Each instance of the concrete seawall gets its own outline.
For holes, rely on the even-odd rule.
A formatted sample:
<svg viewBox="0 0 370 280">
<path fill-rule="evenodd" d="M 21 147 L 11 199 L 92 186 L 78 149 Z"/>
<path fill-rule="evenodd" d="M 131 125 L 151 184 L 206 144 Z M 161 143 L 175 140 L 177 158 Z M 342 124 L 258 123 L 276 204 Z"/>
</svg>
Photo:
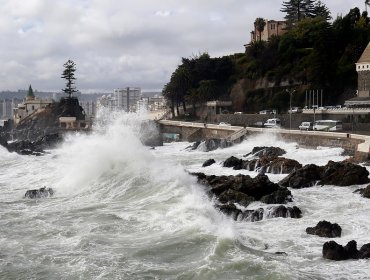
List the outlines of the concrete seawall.
<svg viewBox="0 0 370 280">
<path fill-rule="evenodd" d="M 291 141 L 309 147 L 315 148 L 319 146 L 339 147 L 344 149 L 346 153 L 355 157 L 356 160 L 361 161 L 365 161 L 369 159 L 370 145 L 370 136 L 346 133 L 310 131 L 305 131 L 281 129 L 253 128 L 249 127 L 244 128 L 240 126 L 223 126 L 211 124 L 195 123 L 171 121 L 160 121 L 160 128 L 162 133 L 169 133 L 178 134 L 180 140 L 187 141 L 195 141 L 214 138 L 221 139 L 226 139 L 234 135 L 238 135 L 237 140 L 247 139 L 249 135 L 260 133 L 272 133 L 287 141 Z M 241 137 L 239 137 L 241 133 L 245 134 Z"/>
</svg>

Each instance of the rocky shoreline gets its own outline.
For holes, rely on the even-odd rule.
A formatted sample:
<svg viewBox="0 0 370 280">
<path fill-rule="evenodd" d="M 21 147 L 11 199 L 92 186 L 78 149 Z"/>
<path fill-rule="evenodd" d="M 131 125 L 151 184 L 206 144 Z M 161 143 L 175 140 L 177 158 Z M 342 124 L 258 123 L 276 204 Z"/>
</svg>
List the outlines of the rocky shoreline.
<svg viewBox="0 0 370 280">
<path fill-rule="evenodd" d="M 329 161 L 325 166 L 318 166 L 314 164 L 310 164 L 303 166 L 297 161 L 282 157 L 286 152 L 278 147 L 255 147 L 252 152 L 244 156 L 250 159 L 245 159 L 232 156 L 219 163 L 224 167 L 258 172 L 257 176 L 253 178 L 247 175 L 224 176 L 206 175 L 202 173 L 192 173 L 205 188 L 210 197 L 215 201 L 215 207 L 225 214 L 238 221 L 255 222 L 272 218 L 301 218 L 303 214 L 299 206 L 286 205 L 295 201 L 290 189 L 298 189 L 311 187 L 317 185 L 329 187 L 330 185 L 346 187 L 344 186 L 360 185 L 369 183 L 369 173 L 366 168 L 347 160 L 340 162 Z M 332 260 L 341 260 L 370 258 L 370 243 L 364 245 L 357 251 L 356 242 L 353 240 L 343 247 L 334 241 L 324 242 L 323 247 L 323 257 Z M 342 229 L 338 224 L 325 221 L 319 221 L 315 227 L 307 227 L 306 233 L 326 238 L 341 237 Z M 281 174 L 287 175 L 277 183 L 272 183 L 264 173 Z M 365 198 L 370 198 L 370 184 L 366 187 L 355 191 Z M 268 206 L 255 209 L 245 209 L 254 202 L 260 202 Z M 208 159 L 202 164 L 204 168 L 216 163 L 215 159 Z"/>
</svg>

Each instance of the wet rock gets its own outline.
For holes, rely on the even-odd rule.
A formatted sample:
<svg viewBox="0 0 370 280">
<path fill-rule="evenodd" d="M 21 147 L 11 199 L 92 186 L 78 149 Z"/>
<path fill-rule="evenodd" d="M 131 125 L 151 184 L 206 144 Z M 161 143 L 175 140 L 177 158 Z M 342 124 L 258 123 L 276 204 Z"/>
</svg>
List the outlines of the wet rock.
<svg viewBox="0 0 370 280">
<path fill-rule="evenodd" d="M 306 233 L 308 234 L 317 235 L 321 237 L 340 237 L 341 235 L 342 228 L 336 223 L 333 224 L 327 221 L 323 220 L 324 221 L 320 221 L 315 227 L 310 227 L 306 228 Z"/>
<path fill-rule="evenodd" d="M 359 258 L 363 259 L 367 259 L 370 258 L 370 243 L 363 245 L 360 250 L 359 253 Z"/>
<path fill-rule="evenodd" d="M 278 183 L 281 186 L 288 187 L 296 189 L 304 188 L 313 186 L 316 182 L 320 180 L 322 176 L 322 168 L 313 164 L 308 164 L 310 165 L 306 165 L 301 168 L 294 171 L 287 176 Z"/>
<path fill-rule="evenodd" d="M 284 252 L 276 251 L 278 252 L 273 253 L 277 255 L 282 255 L 286 256 L 289 255 L 285 252 Z"/>
<path fill-rule="evenodd" d="M 302 213 L 300 209 L 296 206 L 291 207 L 287 207 L 283 205 L 278 205 L 280 206 L 276 206 L 269 208 L 268 209 L 267 218 L 274 218 L 278 217 L 289 218 L 300 218 L 302 217 Z"/>
<path fill-rule="evenodd" d="M 364 184 L 369 182 L 369 173 L 366 168 L 359 165 L 344 161 L 345 162 L 337 162 L 329 161 L 327 165 L 323 167 L 322 179 L 320 183 L 322 184 L 342 186 L 348 186 L 358 184 Z"/>
<path fill-rule="evenodd" d="M 284 158 L 280 157 L 281 158 L 275 158 L 266 165 L 266 173 L 279 174 L 288 174 L 300 168 L 302 168 L 302 166 L 298 161 L 291 159 Z"/>
<path fill-rule="evenodd" d="M 43 188 L 30 190 L 27 190 L 25 194 L 25 198 L 36 199 L 41 198 L 45 198 L 50 197 L 54 195 L 54 192 L 52 188 L 48 188 L 44 187 Z"/>
<path fill-rule="evenodd" d="M 369 185 L 365 188 L 359 189 L 354 192 L 359 192 L 362 196 L 366 198 L 370 198 L 370 185 Z"/>
<path fill-rule="evenodd" d="M 366 244 L 361 248 L 362 252 L 357 250 L 357 245 L 356 241 L 353 240 L 348 242 L 346 246 L 338 245 L 335 241 L 331 241 L 327 242 L 323 245 L 323 257 L 327 259 L 339 261 L 342 260 L 353 259 L 366 258 L 368 248 L 370 248 L 370 244 Z"/>
<path fill-rule="evenodd" d="M 228 189 L 228 190 L 220 194 L 220 195 L 218 198 L 220 202 L 225 203 L 229 202 L 233 203 L 237 203 L 245 207 L 247 207 L 250 203 L 254 201 L 254 198 L 247 195 L 241 192 L 236 191 L 231 189 Z"/>
<path fill-rule="evenodd" d="M 261 197 L 260 201 L 267 204 L 285 204 L 292 201 L 292 195 L 290 191 L 286 188 L 279 188 L 279 189 L 275 191 L 268 195 Z"/>
<path fill-rule="evenodd" d="M 5 138 L 4 138 L 0 136 L 0 146 L 2 146 L 7 149 L 8 144 Z"/>
<path fill-rule="evenodd" d="M 264 213 L 264 209 L 262 208 L 258 208 L 260 209 L 252 210 L 247 210 L 241 213 L 241 219 L 246 221 L 253 222 L 259 221 L 263 219 Z"/>
<path fill-rule="evenodd" d="M 233 156 L 230 157 L 224 161 L 223 166 L 224 167 L 234 168 L 235 170 L 239 170 L 243 168 L 243 160 L 241 159 L 239 159 Z"/>
<path fill-rule="evenodd" d="M 203 141 L 198 145 L 196 149 L 205 152 L 207 152 L 215 150 L 219 148 L 225 148 L 229 147 L 233 145 L 232 142 L 228 141 L 224 139 L 208 139 L 204 141 Z"/>
<path fill-rule="evenodd" d="M 217 205 L 216 208 L 218 208 L 220 211 L 228 216 L 230 216 L 235 220 L 237 220 L 239 215 L 243 212 L 237 208 L 234 204 L 225 204 L 223 205 Z"/>
<path fill-rule="evenodd" d="M 252 151 L 252 154 L 255 156 L 262 157 L 260 156 L 276 157 L 280 156 L 286 153 L 286 151 L 278 147 L 254 147 Z"/>
<path fill-rule="evenodd" d="M 202 167 L 206 167 L 211 165 L 215 163 L 216 161 L 213 159 L 209 159 L 207 160 L 203 163 Z"/>
</svg>

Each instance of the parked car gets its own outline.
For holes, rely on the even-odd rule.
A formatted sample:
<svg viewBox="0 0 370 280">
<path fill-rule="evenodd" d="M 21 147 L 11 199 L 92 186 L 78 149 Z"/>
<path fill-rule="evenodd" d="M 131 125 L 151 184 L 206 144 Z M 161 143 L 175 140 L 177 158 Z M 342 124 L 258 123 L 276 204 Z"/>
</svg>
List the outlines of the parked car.
<svg viewBox="0 0 370 280">
<path fill-rule="evenodd" d="M 306 131 L 310 130 L 313 130 L 313 123 L 311 122 L 302 122 L 300 126 L 299 124 L 299 129 L 302 130 L 308 130 Z"/>
<path fill-rule="evenodd" d="M 301 113 L 303 111 L 302 108 L 298 107 L 292 107 L 290 111 L 289 109 L 288 112 L 289 114 L 291 110 L 291 113 Z"/>
<path fill-rule="evenodd" d="M 264 127 L 269 128 L 279 128 L 281 127 L 281 123 L 280 119 L 276 118 L 271 118 L 273 119 L 269 119 L 264 123 Z"/>
<path fill-rule="evenodd" d="M 231 126 L 231 124 L 226 122 L 221 122 L 220 121 L 219 126 Z"/>
</svg>

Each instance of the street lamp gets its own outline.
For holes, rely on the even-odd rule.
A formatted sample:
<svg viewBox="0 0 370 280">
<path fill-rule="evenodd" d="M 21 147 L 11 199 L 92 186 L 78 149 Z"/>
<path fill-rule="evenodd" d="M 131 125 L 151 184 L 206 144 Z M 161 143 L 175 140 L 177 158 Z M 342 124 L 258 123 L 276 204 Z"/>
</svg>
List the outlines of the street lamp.
<svg viewBox="0 0 370 280">
<path fill-rule="evenodd" d="M 292 108 L 291 104 L 292 100 L 292 94 L 296 91 L 294 90 L 290 91 L 287 89 L 286 88 L 286 92 L 290 94 L 290 108 L 289 112 L 290 120 L 290 131 L 291 129 L 291 122 Z"/>
</svg>

